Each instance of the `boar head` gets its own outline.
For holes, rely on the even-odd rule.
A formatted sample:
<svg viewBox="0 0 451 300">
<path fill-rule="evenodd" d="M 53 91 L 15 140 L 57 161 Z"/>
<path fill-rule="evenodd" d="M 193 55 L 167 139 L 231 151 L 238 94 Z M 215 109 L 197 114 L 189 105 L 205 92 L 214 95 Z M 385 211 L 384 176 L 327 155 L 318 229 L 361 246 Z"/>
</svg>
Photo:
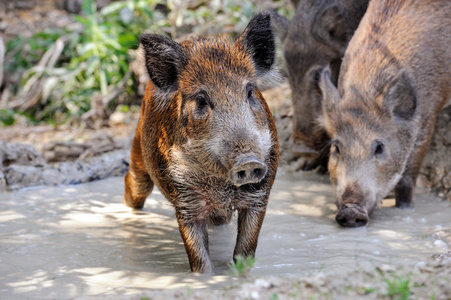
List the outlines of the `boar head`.
<svg viewBox="0 0 451 300">
<path fill-rule="evenodd" d="M 281 41 L 290 85 L 292 92 L 292 99 L 294 108 L 293 121 L 293 152 L 305 158 L 310 161 L 304 166 L 305 170 L 315 168 L 320 162 L 319 158 L 323 149 L 329 139 L 321 123 L 322 115 L 321 101 L 322 97 L 318 83 L 320 72 L 326 66 L 331 65 L 332 80 L 336 85 L 342 57 L 348 41 L 352 33 L 348 28 L 344 15 L 339 7 L 330 1 L 303 1 L 298 8 L 294 17 L 291 21 L 273 12 L 274 23 Z"/>
<path fill-rule="evenodd" d="M 233 43 L 224 37 L 208 38 L 194 38 L 180 44 L 166 37 L 152 34 L 144 34 L 141 38 L 148 72 L 153 83 L 156 87 L 155 95 L 157 111 L 172 110 L 170 119 L 164 121 L 173 123 L 174 137 L 160 137 L 172 139 L 169 154 L 173 165 L 174 175 L 185 181 L 196 180 L 207 180 L 204 174 L 214 174 L 219 178 L 226 178 L 235 186 L 260 182 L 267 173 L 269 159 L 274 155 L 277 139 L 271 131 L 269 118 L 272 118 L 266 103 L 257 86 L 257 79 L 267 79 L 275 73 L 273 68 L 275 49 L 269 13 L 262 13 L 253 18 L 241 36 Z M 193 176 L 187 179 L 187 172 Z"/>
<path fill-rule="evenodd" d="M 330 80 L 330 71 L 327 67 L 321 74 L 320 85 L 323 95 L 323 106 L 326 130 L 331 137 L 330 154 L 328 166 L 338 208 L 336 220 L 340 225 L 347 227 L 355 227 L 367 225 L 370 214 L 374 209 L 401 179 L 406 168 L 406 164 L 413 149 L 416 129 L 416 92 L 414 86 L 405 71 L 380 72 L 373 80 L 367 79 L 365 83 L 359 78 L 347 77 L 346 86 L 341 89 L 341 80 L 340 85 L 341 96 L 339 91 Z"/>
</svg>

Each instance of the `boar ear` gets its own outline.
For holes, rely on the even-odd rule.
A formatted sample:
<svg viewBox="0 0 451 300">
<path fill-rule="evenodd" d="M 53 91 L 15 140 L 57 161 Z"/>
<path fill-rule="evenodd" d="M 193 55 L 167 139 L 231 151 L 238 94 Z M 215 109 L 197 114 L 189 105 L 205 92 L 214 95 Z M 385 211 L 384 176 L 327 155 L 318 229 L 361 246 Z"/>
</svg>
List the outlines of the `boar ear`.
<svg viewBox="0 0 451 300">
<path fill-rule="evenodd" d="M 244 50 L 251 54 L 257 72 L 257 76 L 264 76 L 271 70 L 275 59 L 275 42 L 272 30 L 270 12 L 263 12 L 255 15 L 239 38 L 237 39 L 236 44 Z"/>
<path fill-rule="evenodd" d="M 396 119 L 405 120 L 410 120 L 414 117 L 416 109 L 417 102 L 415 89 L 410 79 L 407 75 L 405 71 L 401 70 L 388 84 L 384 90 L 383 94 L 383 98 L 385 105 L 392 113 Z"/>
<path fill-rule="evenodd" d="M 280 38 L 281 41 L 284 41 L 287 35 L 290 23 L 288 19 L 283 16 L 279 15 L 275 10 L 271 10 L 270 12 L 272 21 L 275 31 L 276 35 Z"/>
<path fill-rule="evenodd" d="M 342 57 L 345 51 L 348 38 L 348 34 L 345 19 L 340 8 L 334 5 L 328 7 L 324 10 L 317 14 L 313 23 L 312 34 L 326 43 L 334 49 L 339 52 Z"/>
<path fill-rule="evenodd" d="M 340 94 L 339 94 L 338 90 L 332 82 L 331 79 L 331 72 L 329 66 L 325 68 L 320 72 L 319 84 L 323 97 L 322 103 L 323 109 L 326 113 L 331 112 L 334 108 L 339 102 L 341 98 Z"/>
<path fill-rule="evenodd" d="M 181 45 L 175 42 L 171 39 L 165 36 L 153 34 L 144 34 L 140 36 L 140 42 L 143 48 L 146 66 L 150 77 L 155 86 L 164 92 L 173 93 L 178 87 L 178 78 L 180 71 L 186 60 L 186 55 Z"/>
</svg>

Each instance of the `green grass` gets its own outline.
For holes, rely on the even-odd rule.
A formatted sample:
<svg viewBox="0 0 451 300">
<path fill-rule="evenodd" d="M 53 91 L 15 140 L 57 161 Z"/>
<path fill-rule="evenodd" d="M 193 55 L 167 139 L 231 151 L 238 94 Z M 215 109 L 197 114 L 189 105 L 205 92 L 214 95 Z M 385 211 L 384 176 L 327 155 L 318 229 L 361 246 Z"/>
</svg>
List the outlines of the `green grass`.
<svg viewBox="0 0 451 300">
<path fill-rule="evenodd" d="M 13 80 L 8 85 L 11 101 L 17 103 L 0 112 L 0 125 L 6 126 L 14 124 L 16 116 L 30 116 L 33 122 L 45 122 L 53 124 L 59 124 L 69 121 L 79 122 L 91 109 L 99 107 L 106 112 L 112 113 L 118 105 L 130 106 L 136 100 L 137 82 L 131 75 L 130 64 L 135 58 L 139 42 L 137 36 L 145 31 L 169 35 L 173 38 L 183 38 L 186 34 L 205 35 L 227 34 L 234 36 L 240 34 L 252 17 L 262 8 L 255 5 L 256 1 L 227 0 L 215 1 L 183 1 L 176 5 L 174 1 L 156 0 L 128 0 L 113 2 L 98 11 L 94 0 L 85 0 L 80 15 L 74 15 L 75 26 L 66 27 L 72 29 L 49 29 L 38 33 L 27 39 L 19 36 L 6 43 L 5 71 Z M 279 5 L 279 11 L 284 14 L 291 12 L 284 5 Z M 63 46 L 59 52 L 56 44 L 63 42 Z M 46 55 L 53 59 L 41 61 Z M 30 99 L 24 103 L 20 104 L 21 99 Z M 38 67 L 39 62 L 44 65 Z M 40 88 L 36 90 L 36 83 Z"/>
<path fill-rule="evenodd" d="M 399 276 L 395 274 L 390 278 L 385 277 L 384 280 L 387 284 L 387 296 L 394 300 L 406 300 L 410 299 L 411 291 L 411 280 L 410 276 L 404 277 Z"/>
<path fill-rule="evenodd" d="M 273 300 L 277 300 L 278 298 L 278 297 L 277 293 L 273 293 L 275 294 L 271 294 L 273 295 L 268 299 Z"/>
<path fill-rule="evenodd" d="M 235 261 L 229 264 L 230 269 L 235 276 L 242 277 L 246 277 L 249 273 L 254 264 L 255 264 L 256 260 L 253 256 L 243 257 L 242 255 L 239 255 L 235 256 Z"/>
</svg>

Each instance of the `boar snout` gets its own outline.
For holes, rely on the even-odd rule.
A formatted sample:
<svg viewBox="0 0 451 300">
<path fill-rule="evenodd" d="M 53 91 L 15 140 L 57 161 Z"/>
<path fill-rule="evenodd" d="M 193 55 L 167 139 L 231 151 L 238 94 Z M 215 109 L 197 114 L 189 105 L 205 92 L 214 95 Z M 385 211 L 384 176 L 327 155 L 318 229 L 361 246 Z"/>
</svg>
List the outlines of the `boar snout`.
<svg viewBox="0 0 451 300">
<path fill-rule="evenodd" d="M 360 205 L 353 203 L 349 203 L 342 206 L 339 211 L 336 217 L 337 223 L 344 227 L 361 227 L 367 224 L 369 219 L 367 214 Z"/>
<path fill-rule="evenodd" d="M 239 186 L 246 184 L 253 183 L 257 183 L 261 181 L 266 175 L 268 168 L 266 164 L 265 164 L 255 156 L 249 156 L 239 159 L 238 161 L 233 167 L 230 172 L 230 178 L 234 185 Z"/>
</svg>

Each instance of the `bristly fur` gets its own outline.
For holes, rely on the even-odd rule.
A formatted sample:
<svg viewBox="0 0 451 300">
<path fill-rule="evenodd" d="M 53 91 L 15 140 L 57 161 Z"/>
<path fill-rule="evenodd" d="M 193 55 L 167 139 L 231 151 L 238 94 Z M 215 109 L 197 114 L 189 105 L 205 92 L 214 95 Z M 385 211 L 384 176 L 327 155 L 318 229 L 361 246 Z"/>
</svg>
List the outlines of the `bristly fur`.
<svg viewBox="0 0 451 300">
<path fill-rule="evenodd" d="M 214 39 L 206 38 L 192 37 L 180 44 L 163 35 L 146 33 L 140 36 L 140 47 L 145 58 L 146 66 L 150 79 L 157 88 L 154 92 L 155 101 L 158 102 L 157 107 L 161 110 L 170 102 L 174 100 L 176 96 L 174 93 L 178 91 L 179 80 L 182 73 L 191 71 L 186 68 L 186 62 L 192 57 L 198 55 L 194 49 L 203 49 L 204 45 L 208 47 L 212 43 L 222 43 L 231 47 L 236 47 L 241 53 L 240 55 L 248 56 L 254 65 L 254 78 L 249 78 L 250 80 L 258 82 L 259 79 L 266 87 L 278 85 L 283 80 L 278 69 L 275 65 L 275 41 L 271 25 L 271 18 L 269 12 L 263 12 L 253 18 L 241 36 L 233 44 L 228 38 L 220 37 Z M 222 59 L 221 57 L 216 57 L 216 63 L 220 64 Z"/>
<path fill-rule="evenodd" d="M 140 37 L 150 78 L 142 104 L 140 116 L 132 146 L 129 172 L 125 178 L 124 203 L 134 208 L 142 208 L 146 199 L 155 185 L 173 205 L 192 271 L 203 273 L 213 271 L 209 255 L 208 224 L 218 225 L 229 222 L 234 211 L 238 211 L 238 231 L 236 244 L 233 255 L 251 256 L 255 254 L 259 234 L 264 218 L 270 191 L 275 178 L 279 157 L 277 130 L 268 106 L 256 84 L 257 80 L 271 75 L 274 62 L 274 42 L 267 14 L 263 13 L 254 18 L 241 36 L 234 43 L 225 37 L 207 38 L 191 38 L 179 44 L 164 36 L 148 34 Z"/>
</svg>

